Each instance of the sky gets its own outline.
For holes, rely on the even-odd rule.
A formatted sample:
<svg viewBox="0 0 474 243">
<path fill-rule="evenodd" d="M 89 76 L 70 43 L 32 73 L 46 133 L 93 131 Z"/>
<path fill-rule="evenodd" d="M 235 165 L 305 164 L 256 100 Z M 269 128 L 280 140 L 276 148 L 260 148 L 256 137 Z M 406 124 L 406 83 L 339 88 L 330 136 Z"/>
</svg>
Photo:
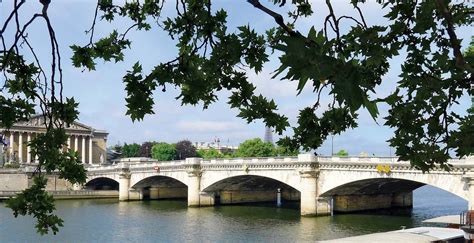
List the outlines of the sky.
<svg viewBox="0 0 474 243">
<path fill-rule="evenodd" d="M 206 111 L 200 106 L 182 106 L 176 98 L 178 91 L 168 88 L 167 92 L 156 91 L 154 95 L 155 102 L 154 115 L 147 115 L 143 121 L 134 122 L 127 116 L 125 102 L 126 93 L 122 77 L 135 62 L 140 61 L 143 66 L 145 73 L 161 62 L 172 60 L 176 55 L 177 51 L 173 42 L 163 31 L 157 30 L 146 32 L 131 32 L 129 36 L 132 41 L 132 47 L 125 52 L 125 61 L 117 63 L 104 63 L 98 59 L 96 70 L 91 72 L 73 67 L 70 60 L 72 53 L 69 46 L 86 44 L 89 38 L 84 31 L 90 28 L 95 7 L 95 0 L 53 0 L 50 6 L 49 12 L 61 49 L 65 89 L 64 94 L 68 97 L 74 97 L 79 104 L 79 121 L 94 128 L 109 131 L 108 145 L 150 141 L 163 141 L 172 143 L 185 139 L 195 142 L 211 142 L 218 137 L 222 144 L 237 145 L 247 139 L 258 137 L 263 138 L 265 130 L 263 122 L 259 121 L 248 124 L 237 116 L 238 110 L 230 109 L 227 103 L 228 92 L 218 92 L 219 101 L 210 106 Z M 362 152 L 383 156 L 388 156 L 394 153 L 386 141 L 393 135 L 393 130 L 384 126 L 381 117 L 387 116 L 387 106 L 379 106 L 380 118 L 375 122 L 364 109 L 360 111 L 359 127 L 335 136 L 324 143 L 317 153 L 328 155 L 341 149 L 348 151 L 352 155 L 357 155 Z M 272 80 L 272 73 L 278 66 L 278 56 L 273 55 L 260 73 L 248 72 L 248 77 L 257 87 L 257 92 L 275 100 L 279 107 L 279 112 L 289 118 L 290 124 L 295 125 L 299 110 L 314 103 L 316 96 L 309 86 L 297 97 L 296 83 L 276 78 Z M 234 26 L 249 25 L 260 31 L 276 26 L 272 19 L 251 6 L 245 1 L 217 0 L 214 2 L 215 9 L 224 8 L 228 11 L 229 30 L 235 30 Z M 43 62 L 47 64 L 50 50 L 44 24 L 39 22 L 32 25 L 27 34 Z M 305 35 L 312 25 L 317 29 L 321 28 L 327 10 L 322 0 L 312 1 L 315 14 L 310 18 L 298 20 L 296 28 Z M 404 56 L 391 59 L 391 68 L 383 83 L 376 91 L 376 97 L 384 97 L 394 90 Z M 383 24 L 383 11 L 375 1 L 369 1 L 361 7 L 368 25 Z M 96 37 L 106 36 L 113 29 L 124 31 L 130 22 L 120 19 L 114 23 L 100 22 L 96 27 Z M 357 13 L 347 1 L 334 1 L 334 9 L 337 15 Z M 22 17 L 26 18 L 41 10 L 40 3 L 30 0 L 23 9 Z M 463 47 L 467 46 L 473 31 L 472 26 L 456 30 L 462 40 Z M 0 19 L 2 23 L 11 9 L 13 0 L 2 0 L 0 4 Z M 470 98 L 465 96 L 454 110 L 462 113 L 470 106 Z M 173 12 L 174 6 L 166 5 L 164 14 Z M 274 10 L 284 14 L 286 9 L 272 6 Z M 328 101 L 328 97 L 323 97 L 322 106 Z M 271 8 L 270 0 L 262 2 Z M 291 135 L 290 127 L 284 134 Z M 279 137 L 274 133 L 275 142 Z"/>
</svg>

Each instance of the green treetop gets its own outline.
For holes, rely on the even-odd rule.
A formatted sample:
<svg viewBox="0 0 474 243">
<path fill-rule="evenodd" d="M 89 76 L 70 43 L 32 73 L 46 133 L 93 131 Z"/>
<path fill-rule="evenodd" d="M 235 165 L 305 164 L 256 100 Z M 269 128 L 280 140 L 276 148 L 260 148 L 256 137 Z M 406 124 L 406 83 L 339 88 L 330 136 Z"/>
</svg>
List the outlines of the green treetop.
<svg viewBox="0 0 474 243">
<path fill-rule="evenodd" d="M 345 150 L 340 150 L 334 155 L 339 156 L 348 156 L 349 155 L 347 151 Z"/>
<path fill-rule="evenodd" d="M 177 157 L 177 152 L 176 147 L 174 144 L 170 144 L 163 142 L 161 142 L 154 145 L 153 144 L 151 155 L 152 153 L 152 158 L 161 161 L 166 161 L 175 160 Z"/>
<path fill-rule="evenodd" d="M 121 153 L 122 153 L 121 157 L 126 158 L 134 157 L 138 157 L 139 155 L 138 151 L 139 152 L 141 145 L 134 143 L 130 144 L 124 143 L 124 144 L 121 148 Z"/>
</svg>

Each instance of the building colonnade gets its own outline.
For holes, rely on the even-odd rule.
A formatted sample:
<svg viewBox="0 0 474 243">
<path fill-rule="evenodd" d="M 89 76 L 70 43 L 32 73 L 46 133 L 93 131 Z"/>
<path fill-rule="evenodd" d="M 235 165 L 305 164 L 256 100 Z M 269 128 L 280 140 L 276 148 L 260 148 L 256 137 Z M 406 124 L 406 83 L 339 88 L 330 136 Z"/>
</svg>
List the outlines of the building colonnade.
<svg viewBox="0 0 474 243">
<path fill-rule="evenodd" d="M 13 158 L 20 163 L 35 163 L 37 160 L 37 158 L 32 158 L 31 148 L 29 144 L 34 137 L 41 132 L 21 131 L 9 131 L 4 133 L 6 138 L 8 139 L 7 148 L 5 152 L 8 152 L 10 156 L 10 163 Z M 90 134 L 68 134 L 67 145 L 63 149 L 73 149 L 74 151 L 79 153 L 79 157 L 83 164 L 93 164 L 93 136 Z"/>
</svg>

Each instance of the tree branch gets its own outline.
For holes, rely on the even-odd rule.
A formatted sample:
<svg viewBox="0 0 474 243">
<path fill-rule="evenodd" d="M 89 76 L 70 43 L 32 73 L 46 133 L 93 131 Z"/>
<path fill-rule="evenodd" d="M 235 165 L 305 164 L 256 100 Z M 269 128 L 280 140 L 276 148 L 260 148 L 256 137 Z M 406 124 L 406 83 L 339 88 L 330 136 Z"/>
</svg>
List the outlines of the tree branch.
<svg viewBox="0 0 474 243">
<path fill-rule="evenodd" d="M 293 30 L 289 26 L 284 23 L 284 21 L 283 17 L 279 14 L 273 11 L 262 5 L 259 1 L 260 0 L 248 0 L 246 1 L 255 7 L 255 8 L 259 9 L 269 15 L 274 18 L 275 22 L 282 28 L 291 36 L 300 36 L 302 35 L 298 32 Z"/>
<path fill-rule="evenodd" d="M 458 39 L 454 29 L 453 18 L 452 14 L 451 13 L 446 5 L 444 0 L 436 0 L 437 7 L 441 14 L 445 20 L 447 25 L 446 29 L 448 33 L 451 46 L 453 49 L 453 54 L 456 60 L 456 66 L 469 72 L 474 75 L 474 70 L 469 64 L 465 62 L 463 55 L 461 51 L 460 40 Z"/>
</svg>

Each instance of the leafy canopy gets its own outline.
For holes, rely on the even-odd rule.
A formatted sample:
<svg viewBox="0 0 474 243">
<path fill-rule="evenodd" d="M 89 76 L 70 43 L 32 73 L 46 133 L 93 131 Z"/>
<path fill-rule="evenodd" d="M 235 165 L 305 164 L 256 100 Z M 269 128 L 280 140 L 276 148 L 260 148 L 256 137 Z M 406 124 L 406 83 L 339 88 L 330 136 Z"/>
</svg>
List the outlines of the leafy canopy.
<svg viewBox="0 0 474 243">
<path fill-rule="evenodd" d="M 176 158 L 179 160 L 183 160 L 187 158 L 196 157 L 197 155 L 196 149 L 192 143 L 188 140 L 183 140 L 178 142 L 177 142 L 175 146 L 176 148 Z"/>
<path fill-rule="evenodd" d="M 208 149 L 203 149 L 197 150 L 197 156 L 207 160 L 208 159 L 217 159 L 224 158 L 227 156 L 225 155 L 216 149 L 214 148 L 210 148 Z"/>
<path fill-rule="evenodd" d="M 122 76 L 126 87 L 127 114 L 134 120 L 141 120 L 147 114 L 152 114 L 154 102 L 153 93 L 171 86 L 179 89 L 178 99 L 184 104 L 201 105 L 206 108 L 217 100 L 217 91 L 229 90 L 228 105 L 239 110 L 239 116 L 249 122 L 260 119 L 281 135 L 289 126 L 288 117 L 278 113 L 277 103 L 255 92 L 256 88 L 248 79 L 247 71 L 260 72 L 271 56 L 277 57 L 280 65 L 275 72 L 275 78 L 296 82 L 298 92 L 310 86 L 315 94 L 314 103 L 301 110 L 291 136 L 284 137 L 279 143 L 293 151 L 316 149 L 330 136 L 357 126 L 358 112 L 366 109 L 375 120 L 378 116 L 378 106 L 383 104 L 389 107 L 389 114 L 384 118 L 384 124 L 394 129 L 394 135 L 389 141 L 401 160 L 409 160 L 414 167 L 426 171 L 439 165 L 448 170 L 447 160 L 453 152 L 460 158 L 473 153 L 473 115 L 456 112 L 453 108 L 463 95 L 473 95 L 472 85 L 473 63 L 472 47 L 463 53 L 457 31 L 463 26 L 473 26 L 472 7 L 468 1 L 433 0 L 429 1 L 377 1 L 386 13 L 385 20 L 378 23 L 367 23 L 360 7 L 366 1 L 348 0 L 354 9 L 354 14 L 349 16 L 338 14 L 331 0 L 316 8 L 307 0 L 274 0 L 262 3 L 258 0 L 247 0 L 248 4 L 262 13 L 255 20 L 273 20 L 276 26 L 263 32 L 255 30 L 254 23 L 233 28 L 227 23 L 228 13 L 227 9 L 216 9 L 212 0 L 178 0 L 174 1 L 156 0 L 119 1 L 109 0 L 98 0 L 92 26 L 87 32 L 89 42 L 85 45 L 72 45 L 72 66 L 94 71 L 98 60 L 119 62 L 125 59 L 124 51 L 134 45 L 128 34 L 134 31 L 163 31 L 176 42 L 177 57 L 158 64 L 150 70 L 145 70 L 138 61 Z M 25 0 L 13 0 L 13 9 L 6 14 L 0 32 L 0 70 L 4 78 L 0 80 L 0 126 L 9 128 L 16 122 L 26 120 L 35 113 L 35 105 L 43 114 L 46 133 L 32 141 L 32 153 L 40 157 L 33 191 L 25 191 L 10 205 L 16 215 L 32 214 L 38 218 L 37 230 L 41 233 L 56 232 L 62 222 L 52 214 L 52 198 L 44 196 L 43 170 L 47 173 L 58 170 L 64 178 L 74 183 L 84 183 L 85 171 L 73 151 L 59 151 L 66 142 L 64 127 L 78 118 L 77 103 L 71 98 L 63 97 L 62 57 L 56 34 L 48 14 L 52 0 L 38 0 L 41 8 L 32 16 L 22 16 Z M 27 33 L 30 26 L 40 26 L 50 41 L 48 66 L 43 66 Z M 132 23 L 123 30 L 111 30 L 111 34 L 101 37 L 94 36 L 96 24 L 114 21 L 119 18 L 128 20 Z M 320 15 L 319 9 L 324 7 L 329 11 L 321 25 L 316 25 L 303 33 L 298 28 L 299 19 Z M 399 57 L 405 59 L 397 80 L 385 80 L 392 59 Z M 396 90 L 384 97 L 376 97 L 375 88 L 388 81 L 397 81 Z M 320 100 L 327 93 L 332 102 L 322 107 Z M 35 198 L 45 207 L 32 207 Z M 169 7 L 170 11 L 163 15 L 164 7 Z M 285 16 L 279 13 L 289 11 Z"/>
<path fill-rule="evenodd" d="M 239 145 L 239 147 L 235 153 L 235 157 L 269 157 L 274 155 L 274 147 L 272 143 L 263 141 L 259 138 L 253 138 L 255 139 L 250 139 L 245 141 Z"/>
<path fill-rule="evenodd" d="M 345 150 L 340 150 L 334 155 L 339 156 L 347 156 L 350 154 Z"/>
<path fill-rule="evenodd" d="M 124 144 L 121 148 L 121 153 L 122 153 L 121 157 L 127 158 L 134 157 L 139 157 L 139 151 L 141 147 L 141 145 L 134 143 L 130 144 L 124 143 Z"/>
<path fill-rule="evenodd" d="M 260 72 L 271 55 L 278 56 L 280 64 L 273 77 L 298 82 L 297 91 L 301 92 L 306 87 L 311 86 L 315 94 L 314 104 L 302 109 L 299 114 L 296 126 L 292 127 L 294 135 L 284 137 L 278 143 L 294 150 L 302 148 L 306 150 L 317 149 L 330 136 L 357 126 L 358 113 L 364 108 L 375 119 L 379 116 L 378 106 L 382 103 L 390 107 L 388 116 L 383 118 L 384 124 L 394 129 L 394 135 L 389 141 L 401 160 L 410 160 L 413 166 L 426 171 L 438 165 L 448 169 L 446 162 L 453 152 L 459 157 L 473 153 L 474 148 L 465 141 L 469 135 L 456 133 L 458 127 L 469 133 L 473 125 L 468 116 L 456 113 L 452 109 L 463 95 L 474 93 L 471 89 L 473 68 L 471 50 L 463 54 L 456 31 L 460 27 L 472 24 L 472 7 L 461 1 L 436 0 L 432 1 L 379 1 L 381 10 L 386 12 L 385 22 L 371 24 L 366 22 L 361 6 L 365 1 L 347 1 L 354 9 L 354 16 L 339 15 L 329 0 L 325 2 L 328 13 L 321 28 L 313 27 L 305 34 L 298 30 L 298 20 L 318 14 L 310 2 L 305 0 L 286 1 L 276 0 L 271 3 L 262 3 L 257 0 L 247 0 L 249 4 L 264 13 L 260 18 L 264 20 L 273 18 L 276 26 L 263 32 L 250 25 L 239 26 L 234 29 L 228 26 L 228 10 L 214 8 L 213 1 L 182 0 L 173 4 L 172 14 L 161 14 L 168 5 L 163 1 L 139 1 L 122 4 L 111 0 L 99 0 L 97 18 L 110 23 L 121 17 L 129 19 L 132 24 L 121 35 L 114 30 L 111 34 L 95 41 L 92 33 L 90 43 L 84 46 L 73 46 L 73 64 L 78 67 L 94 70 L 97 59 L 120 61 L 126 48 L 133 48 L 132 41 L 126 37 L 131 28 L 140 31 L 164 31 L 175 41 L 178 52 L 176 58 L 157 64 L 151 71 L 144 70 L 138 61 L 124 76 L 123 81 L 126 85 L 128 113 L 133 120 L 140 120 L 147 114 L 152 114 L 154 101 L 152 94 L 159 88 L 165 92 L 167 86 L 177 87 L 181 91 L 177 97 L 184 104 L 201 105 L 205 108 L 217 100 L 217 91 L 230 90 L 228 101 L 231 108 L 239 109 L 239 116 L 249 122 L 260 119 L 281 135 L 289 126 L 288 117 L 278 113 L 276 102 L 255 92 L 255 86 L 248 79 L 245 67 L 251 71 Z M 383 81 L 390 67 L 390 61 L 397 57 L 405 57 L 395 91 L 386 97 L 377 97 L 375 90 Z M 327 93 L 332 101 L 327 107 L 321 106 L 320 97 Z M 290 10 L 286 18 L 279 13 L 284 7 Z"/>
<path fill-rule="evenodd" d="M 141 146 L 138 152 L 138 157 L 144 157 L 151 158 L 151 153 L 153 145 L 157 144 L 155 143 L 157 142 L 144 142 Z"/>
<path fill-rule="evenodd" d="M 161 142 L 154 145 L 153 144 L 152 151 L 152 158 L 161 161 L 167 161 L 174 160 L 177 158 L 177 154 L 176 145 L 174 144 L 170 144 L 163 142 Z"/>
</svg>

